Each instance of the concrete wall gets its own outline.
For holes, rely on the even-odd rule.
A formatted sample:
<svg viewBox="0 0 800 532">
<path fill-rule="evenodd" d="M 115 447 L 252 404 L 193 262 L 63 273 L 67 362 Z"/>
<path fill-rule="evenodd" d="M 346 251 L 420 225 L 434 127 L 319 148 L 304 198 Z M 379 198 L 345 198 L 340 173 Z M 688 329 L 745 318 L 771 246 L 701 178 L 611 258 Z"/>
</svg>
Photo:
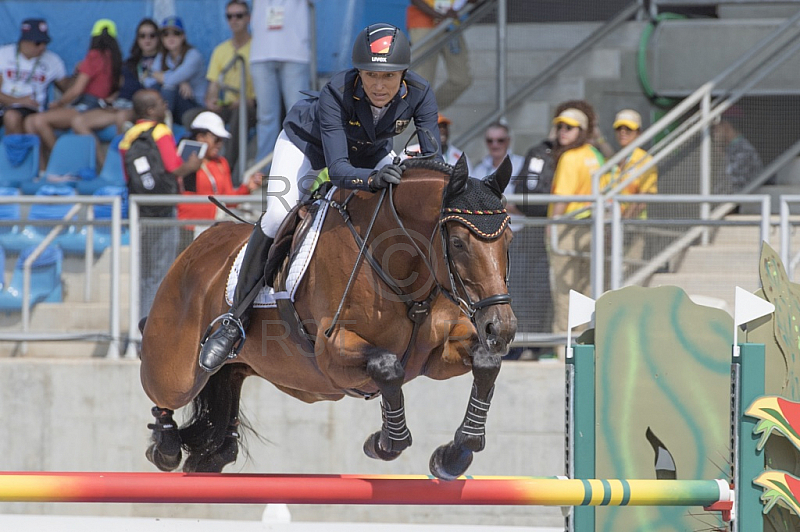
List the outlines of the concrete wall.
<svg viewBox="0 0 800 532">
<path fill-rule="evenodd" d="M 148 443 L 151 404 L 140 388 L 138 361 L 91 359 L 0 359 L 0 411 L 5 424 L 0 443 L 0 471 L 156 471 L 143 455 Z M 406 409 L 415 444 L 394 462 L 384 463 L 368 459 L 361 450 L 364 439 L 380 425 L 380 403 L 347 398 L 339 402 L 308 405 L 282 394 L 265 381 L 250 378 L 244 385 L 243 410 L 262 438 L 248 437 L 249 458 L 242 457 L 225 472 L 298 473 L 428 474 L 428 460 L 434 448 L 449 441 L 463 416 L 472 380 L 467 376 L 444 382 L 419 379 L 406 385 Z M 469 474 L 548 476 L 564 474 L 564 365 L 559 363 L 507 362 L 501 372 L 488 422 L 486 450 L 476 455 Z M 294 521 L 369 521 L 378 522 L 558 526 L 563 523 L 559 508 L 509 507 L 290 506 Z M 179 518 L 259 519 L 264 506 L 244 505 L 204 505 L 0 503 L 0 512 L 61 515 L 152 516 Z"/>
</svg>

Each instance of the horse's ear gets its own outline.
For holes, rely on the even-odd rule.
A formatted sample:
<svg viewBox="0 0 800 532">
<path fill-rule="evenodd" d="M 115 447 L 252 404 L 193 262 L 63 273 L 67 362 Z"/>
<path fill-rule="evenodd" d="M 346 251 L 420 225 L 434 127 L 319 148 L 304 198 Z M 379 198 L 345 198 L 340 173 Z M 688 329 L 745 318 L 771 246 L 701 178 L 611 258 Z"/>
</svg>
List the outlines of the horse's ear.
<svg viewBox="0 0 800 532">
<path fill-rule="evenodd" d="M 455 165 L 447 187 L 445 197 L 452 197 L 461 193 L 466 186 L 469 175 L 466 155 L 462 154 Z"/>
<path fill-rule="evenodd" d="M 510 180 L 513 168 L 509 156 L 507 155 L 495 172 L 486 178 L 486 183 L 500 195 L 502 195 Z"/>
</svg>

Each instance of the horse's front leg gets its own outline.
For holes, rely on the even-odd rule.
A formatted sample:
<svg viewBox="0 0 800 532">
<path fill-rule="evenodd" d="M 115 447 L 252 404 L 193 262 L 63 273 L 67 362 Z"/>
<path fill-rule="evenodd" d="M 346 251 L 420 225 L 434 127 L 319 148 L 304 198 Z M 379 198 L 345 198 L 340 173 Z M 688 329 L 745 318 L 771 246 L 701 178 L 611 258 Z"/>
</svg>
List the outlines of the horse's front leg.
<svg viewBox="0 0 800 532">
<path fill-rule="evenodd" d="M 494 389 L 494 385 L 501 366 L 501 356 L 496 353 L 491 353 L 480 345 L 473 350 L 471 359 L 472 363 L 473 384 L 467 409 L 464 419 L 456 431 L 453 441 L 436 449 L 430 459 L 430 472 L 439 479 L 450 480 L 455 479 L 466 471 L 473 459 L 473 453 L 483 450 L 485 446 L 485 427 L 488 413 Z"/>
<path fill-rule="evenodd" d="M 405 371 L 395 354 L 377 349 L 367 355 L 366 372 L 378 387 L 382 395 L 381 409 L 382 413 L 382 425 L 381 430 L 370 435 L 364 443 L 364 451 L 366 455 L 372 458 L 388 461 L 393 460 L 399 456 L 401 452 L 412 444 L 412 438 L 406 424 L 402 387 L 405 376 Z"/>
</svg>

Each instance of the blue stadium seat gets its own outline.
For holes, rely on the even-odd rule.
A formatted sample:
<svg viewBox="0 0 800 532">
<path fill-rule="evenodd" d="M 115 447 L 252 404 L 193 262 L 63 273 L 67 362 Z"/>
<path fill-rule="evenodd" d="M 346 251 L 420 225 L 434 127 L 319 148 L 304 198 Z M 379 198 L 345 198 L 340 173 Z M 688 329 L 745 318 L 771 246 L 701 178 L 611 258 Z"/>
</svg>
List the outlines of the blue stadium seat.
<svg viewBox="0 0 800 532">
<path fill-rule="evenodd" d="M 122 218 L 128 219 L 128 191 L 126 186 L 107 186 L 99 189 L 93 194 L 96 196 L 106 196 L 117 195 L 122 198 Z M 111 245 L 111 227 L 98 225 L 94 231 L 94 249 L 95 253 L 101 253 Z M 95 220 L 111 220 L 111 205 L 94 205 L 94 214 Z M 122 227 L 121 236 L 121 245 L 128 245 L 130 240 L 128 227 Z"/>
<path fill-rule="evenodd" d="M 31 181 L 38 175 L 39 169 L 39 138 L 34 135 L 6 135 L 0 141 L 0 186 L 19 188 L 23 183 Z M 23 159 L 15 164 L 9 159 L 8 154 L 9 146 L 13 147 L 21 143 L 30 143 L 31 146 L 25 155 Z"/>
<path fill-rule="evenodd" d="M 36 260 L 33 264 L 31 269 L 30 298 L 31 306 L 41 302 L 63 302 L 63 296 L 61 275 L 62 271 L 63 254 L 58 246 L 48 246 Z M 0 310 L 5 312 L 20 311 L 22 307 L 23 285 L 23 267 L 25 261 L 35 248 L 31 247 L 24 250 L 17 259 L 8 288 L 0 292 Z"/>
<path fill-rule="evenodd" d="M 94 176 L 96 172 L 96 141 L 94 135 L 82 135 L 67 133 L 58 137 L 51 153 L 45 173 L 45 178 L 32 182 L 22 184 L 21 189 L 24 194 L 35 194 L 40 187 L 50 184 L 47 180 L 47 176 L 63 176 L 67 175 L 76 176 L 86 174 Z M 72 182 L 73 186 L 77 184 L 77 179 Z"/>
<path fill-rule="evenodd" d="M 100 141 L 105 143 L 112 142 L 114 138 L 117 134 L 117 128 L 115 124 L 113 124 L 101 129 L 93 131 L 94 133 Z"/>
<path fill-rule="evenodd" d="M 79 181 L 76 186 L 78 193 L 82 195 L 93 195 L 98 189 L 109 186 L 125 186 L 126 184 L 121 156 L 119 150 L 119 143 L 124 135 L 117 135 L 112 140 L 109 145 L 104 164 L 100 172 L 95 179 Z"/>
<path fill-rule="evenodd" d="M 21 208 L 19 203 L 9 203 L 5 204 L 0 204 L 0 221 L 17 222 L 15 225 L 7 224 L 0 225 L 0 246 L 11 252 L 18 253 L 23 249 L 30 246 L 34 240 L 34 235 L 24 235 L 21 217 Z M 0 195 L 7 196 L 19 196 L 21 192 L 17 189 L 8 187 L 0 187 Z"/>
</svg>

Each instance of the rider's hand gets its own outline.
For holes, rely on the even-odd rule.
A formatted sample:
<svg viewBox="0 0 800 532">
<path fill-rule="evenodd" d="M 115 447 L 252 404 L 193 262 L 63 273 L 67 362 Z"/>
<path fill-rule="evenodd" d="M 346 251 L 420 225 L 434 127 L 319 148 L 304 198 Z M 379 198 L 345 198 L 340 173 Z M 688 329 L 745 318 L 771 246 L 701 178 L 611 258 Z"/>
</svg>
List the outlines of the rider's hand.
<svg viewBox="0 0 800 532">
<path fill-rule="evenodd" d="M 375 191 L 385 188 L 392 184 L 396 185 L 400 183 L 403 172 L 405 168 L 403 165 L 387 164 L 380 169 L 375 173 L 371 175 L 368 182 L 370 190 Z"/>
</svg>

